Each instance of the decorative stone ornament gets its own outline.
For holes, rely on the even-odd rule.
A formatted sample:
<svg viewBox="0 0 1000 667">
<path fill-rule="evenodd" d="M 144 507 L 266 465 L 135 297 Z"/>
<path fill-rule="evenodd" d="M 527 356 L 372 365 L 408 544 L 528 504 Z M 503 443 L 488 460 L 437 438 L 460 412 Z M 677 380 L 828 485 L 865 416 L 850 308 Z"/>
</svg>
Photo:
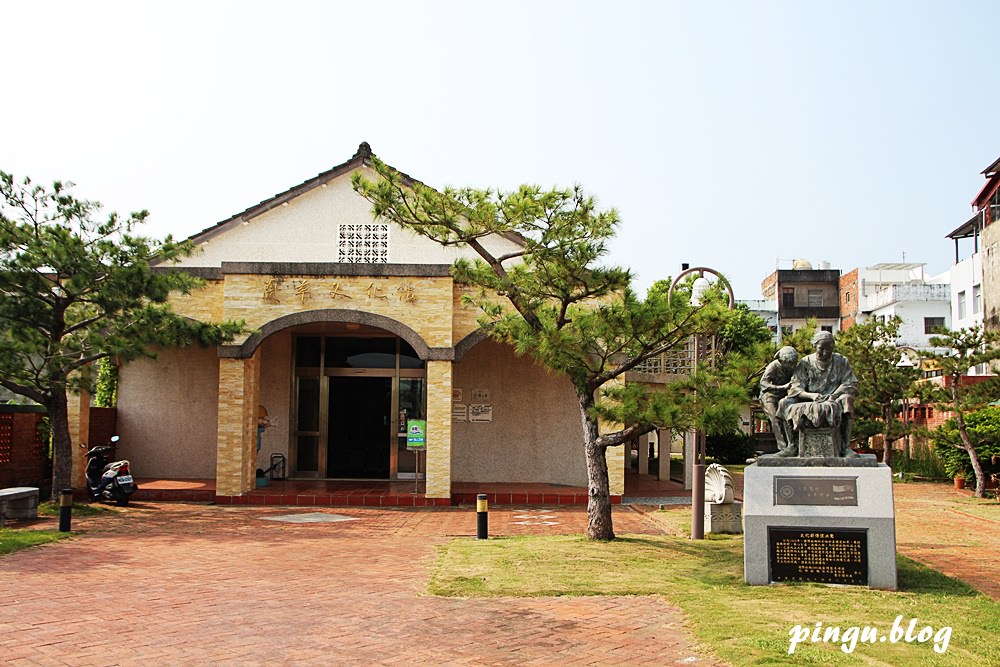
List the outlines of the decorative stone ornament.
<svg viewBox="0 0 1000 667">
<path fill-rule="evenodd" d="M 718 464 L 713 463 L 706 468 L 705 479 L 705 531 L 711 533 L 724 533 L 739 534 L 743 532 L 742 523 L 742 503 L 735 501 L 735 486 L 732 476 L 726 468 Z"/>
</svg>

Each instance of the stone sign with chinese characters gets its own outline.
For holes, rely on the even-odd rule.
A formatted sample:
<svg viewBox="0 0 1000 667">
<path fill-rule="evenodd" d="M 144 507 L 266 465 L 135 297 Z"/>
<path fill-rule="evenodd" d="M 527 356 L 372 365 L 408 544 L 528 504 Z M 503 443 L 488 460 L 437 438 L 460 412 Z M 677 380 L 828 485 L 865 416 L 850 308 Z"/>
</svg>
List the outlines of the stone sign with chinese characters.
<svg viewBox="0 0 1000 667">
<path fill-rule="evenodd" d="M 321 304 L 329 307 L 335 305 L 343 306 L 343 301 L 357 299 L 364 302 L 375 300 L 394 300 L 408 304 L 416 304 L 418 300 L 418 289 L 414 280 L 405 278 L 390 279 L 369 279 L 361 283 L 329 278 L 290 278 L 282 276 L 264 276 L 261 290 L 261 302 L 268 304 L 279 304 L 290 300 L 301 305 L 312 305 L 317 308 Z"/>
<path fill-rule="evenodd" d="M 867 531 L 858 529 L 829 529 L 770 527 L 768 533 L 770 581 L 775 582 L 811 582 L 833 584 L 868 585 L 868 558 Z"/>
<path fill-rule="evenodd" d="M 854 506 L 858 505 L 857 484 L 857 478 L 853 477 L 775 476 L 774 481 L 774 501 L 776 505 L 797 505 Z"/>
</svg>

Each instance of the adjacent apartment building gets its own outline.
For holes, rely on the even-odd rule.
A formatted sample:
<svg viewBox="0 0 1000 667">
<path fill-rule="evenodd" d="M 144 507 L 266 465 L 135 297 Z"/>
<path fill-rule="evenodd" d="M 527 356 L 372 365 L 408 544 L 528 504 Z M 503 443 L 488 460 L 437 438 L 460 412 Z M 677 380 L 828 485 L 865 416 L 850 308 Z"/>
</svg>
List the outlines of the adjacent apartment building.
<svg viewBox="0 0 1000 667">
<path fill-rule="evenodd" d="M 902 321 L 897 344 L 921 349 L 930 348 L 929 338 L 939 329 L 952 327 L 950 274 L 946 273 L 935 277 L 926 276 L 924 263 L 881 263 L 870 266 L 856 268 L 844 274 L 840 280 L 841 329 L 846 329 L 853 325 L 874 318 L 887 319 L 898 316 Z"/>
<path fill-rule="evenodd" d="M 816 268 L 807 260 L 800 259 L 794 261 L 791 269 L 778 269 L 762 281 L 761 292 L 764 299 L 777 304 L 777 324 L 780 331 L 793 331 L 804 325 L 808 319 L 815 318 L 820 329 L 832 332 L 838 331 L 841 327 L 840 306 L 840 270 L 831 268 L 828 262 L 818 262 Z"/>
</svg>

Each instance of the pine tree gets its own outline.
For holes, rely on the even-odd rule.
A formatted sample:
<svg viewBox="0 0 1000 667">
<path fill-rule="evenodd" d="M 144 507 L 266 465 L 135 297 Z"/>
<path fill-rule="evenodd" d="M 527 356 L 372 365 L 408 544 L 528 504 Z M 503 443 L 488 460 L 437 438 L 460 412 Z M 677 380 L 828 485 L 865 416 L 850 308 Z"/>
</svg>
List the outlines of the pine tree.
<svg viewBox="0 0 1000 667">
<path fill-rule="evenodd" d="M 155 241 L 134 233 L 149 213 L 142 211 L 123 219 L 114 213 L 99 221 L 100 203 L 76 198 L 69 192 L 72 185 L 55 182 L 50 190 L 0 171 L 0 385 L 47 408 L 51 428 L 53 449 L 53 501 L 61 488 L 71 487 L 72 453 L 68 417 L 68 393 L 80 388 L 82 371 L 98 360 L 112 356 L 122 360 L 153 355 L 156 348 L 196 343 L 215 344 L 230 340 L 243 329 L 241 323 L 204 324 L 180 317 L 171 311 L 166 299 L 173 292 L 186 293 L 202 284 L 197 278 L 175 271 L 153 270 L 151 262 L 169 263 L 192 252 L 191 242 Z"/>
<path fill-rule="evenodd" d="M 709 293 L 702 308 L 689 305 L 690 284 L 669 296 L 666 290 L 653 289 L 641 300 L 630 287 L 631 274 L 625 269 L 600 264 L 619 220 L 616 210 L 598 210 L 595 200 L 578 188 L 546 191 L 534 186 L 522 186 L 510 194 L 493 190 L 449 189 L 440 192 L 412 180 L 372 157 L 375 181 L 359 173 L 353 177 L 353 188 L 372 203 L 373 216 L 396 223 L 446 246 L 467 246 L 479 254 L 476 261 L 458 260 L 453 267 L 454 279 L 475 289 L 470 299 L 483 312 L 480 322 L 496 340 L 512 345 L 516 353 L 529 355 L 542 365 L 568 378 L 576 394 L 584 436 L 583 446 L 588 470 L 588 535 L 594 539 L 614 539 L 606 451 L 658 428 L 690 428 L 699 419 L 731 428 L 737 421 L 745 388 L 734 389 L 726 380 L 700 373 L 696 379 L 659 386 L 623 382 L 626 373 L 663 352 L 685 347 L 690 336 L 718 331 L 729 316 L 728 303 Z M 514 234 L 522 249 L 502 256 L 492 253 L 487 238 Z M 600 422 L 619 424 L 616 430 L 601 433 Z M 703 383 L 700 392 L 690 392 L 692 382 Z"/>
</svg>

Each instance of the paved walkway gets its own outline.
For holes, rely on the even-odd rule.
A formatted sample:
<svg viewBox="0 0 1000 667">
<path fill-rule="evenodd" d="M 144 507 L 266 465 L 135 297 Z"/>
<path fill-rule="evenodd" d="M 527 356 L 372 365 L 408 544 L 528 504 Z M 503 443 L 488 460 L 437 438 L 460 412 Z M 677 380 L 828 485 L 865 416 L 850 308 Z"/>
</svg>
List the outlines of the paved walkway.
<svg viewBox="0 0 1000 667">
<path fill-rule="evenodd" d="M 87 536 L 0 558 L 0 660 L 6 665 L 144 665 L 150 664 L 299 665 L 718 665 L 695 647 L 679 609 L 655 597 L 594 597 L 478 599 L 437 598 L 423 594 L 434 559 L 434 547 L 455 536 L 475 536 L 475 511 L 468 509 L 423 510 L 401 509 L 230 507 L 153 503 L 126 508 L 119 516 L 74 519 L 73 530 L 89 530 Z M 587 516 L 582 507 L 549 509 L 495 509 L 490 512 L 491 534 L 582 533 Z M 626 507 L 614 509 L 617 533 L 655 533 L 659 530 L 647 517 Z M 285 523 L 264 518 L 303 513 L 356 518 L 333 523 Z"/>
<path fill-rule="evenodd" d="M 695 645 L 679 609 L 655 597 L 596 597 L 477 599 L 436 598 L 423 593 L 434 563 L 434 547 L 454 537 L 475 535 L 475 510 L 468 508 L 431 510 L 407 509 L 227 507 L 169 503 L 138 503 L 116 514 L 74 519 L 74 531 L 86 531 L 88 536 L 0 557 L 0 663 L 19 666 L 164 665 L 210 663 L 228 665 L 718 665 L 708 651 Z M 894 486 L 899 551 L 1000 598 L 1000 505 L 972 509 L 958 501 L 962 494 L 945 485 L 907 484 Z M 583 507 L 507 508 L 490 509 L 490 534 L 581 534 L 587 519 Z M 660 532 L 650 519 L 629 507 L 615 507 L 615 527 L 618 534 Z M 290 515 L 347 516 L 347 522 L 291 523 L 266 519 Z"/>
<path fill-rule="evenodd" d="M 1000 503 L 990 503 L 974 509 L 959 501 L 972 495 L 967 491 L 957 491 L 949 484 L 910 483 L 894 485 L 897 550 L 907 556 L 952 577 L 957 578 L 1000 601 Z"/>
</svg>

